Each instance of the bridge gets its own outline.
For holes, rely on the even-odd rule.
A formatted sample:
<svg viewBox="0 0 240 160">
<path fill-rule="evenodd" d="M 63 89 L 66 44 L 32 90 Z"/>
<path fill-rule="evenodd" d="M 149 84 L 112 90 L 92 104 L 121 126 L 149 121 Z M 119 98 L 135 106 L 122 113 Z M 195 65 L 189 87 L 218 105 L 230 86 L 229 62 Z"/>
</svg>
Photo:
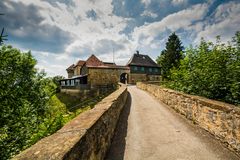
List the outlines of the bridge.
<svg viewBox="0 0 240 160">
<path fill-rule="evenodd" d="M 124 159 L 129 160 L 192 160 L 220 160 L 218 159 L 227 160 L 236 160 L 240 158 L 231 152 L 204 130 L 187 121 L 186 119 L 176 113 L 165 104 L 157 100 L 146 92 L 139 89 L 134 86 L 129 86 L 128 89 L 129 93 L 128 102 L 120 118 L 120 121 L 116 133 L 109 151 L 106 160 L 120 160 Z"/>
<path fill-rule="evenodd" d="M 136 86 L 127 86 L 123 85 L 115 92 L 106 98 L 91 110 L 81 114 L 61 129 L 56 133 L 43 139 L 28 149 L 16 156 L 14 159 L 80 159 L 131 160 L 204 160 L 208 159 L 215 160 L 235 160 L 240 159 L 239 155 L 240 147 L 240 114 L 239 109 L 235 106 L 223 103 L 205 99 L 201 97 L 187 95 L 166 89 L 159 88 L 159 86 L 140 83 Z"/>
</svg>

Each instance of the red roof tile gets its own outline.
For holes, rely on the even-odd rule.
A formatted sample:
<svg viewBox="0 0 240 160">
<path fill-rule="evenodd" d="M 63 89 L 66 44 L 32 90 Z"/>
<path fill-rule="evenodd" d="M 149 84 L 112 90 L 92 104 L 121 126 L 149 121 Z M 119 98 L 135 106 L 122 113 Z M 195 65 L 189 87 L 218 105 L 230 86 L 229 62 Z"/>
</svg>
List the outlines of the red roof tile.
<svg viewBox="0 0 240 160">
<path fill-rule="evenodd" d="M 80 59 L 74 67 L 79 66 L 83 66 L 84 65 L 86 61 L 81 60 Z"/>
<path fill-rule="evenodd" d="M 116 66 L 116 64 L 112 62 L 103 62 L 105 66 Z"/>
<path fill-rule="evenodd" d="M 75 65 L 73 64 L 66 69 L 68 71 L 74 70 Z"/>
<path fill-rule="evenodd" d="M 76 65 L 73 64 L 67 68 L 67 71 L 73 71 L 76 66 L 81 66 L 85 65 L 89 68 L 100 68 L 98 69 L 104 68 L 108 68 L 121 69 L 125 69 L 129 70 L 129 67 L 127 66 L 121 66 L 114 64 L 116 63 L 108 62 L 103 62 L 96 57 L 96 56 L 92 54 L 86 61 L 80 60 L 76 63 Z"/>
<path fill-rule="evenodd" d="M 119 65 L 113 66 L 109 66 L 103 65 L 105 66 L 88 66 L 88 68 L 92 68 L 105 69 L 121 69 L 128 70 L 131 69 L 127 66 L 117 66 Z"/>
<path fill-rule="evenodd" d="M 104 63 L 98 59 L 95 55 L 91 55 L 87 60 L 86 62 L 86 66 L 100 66 L 104 65 Z"/>
</svg>

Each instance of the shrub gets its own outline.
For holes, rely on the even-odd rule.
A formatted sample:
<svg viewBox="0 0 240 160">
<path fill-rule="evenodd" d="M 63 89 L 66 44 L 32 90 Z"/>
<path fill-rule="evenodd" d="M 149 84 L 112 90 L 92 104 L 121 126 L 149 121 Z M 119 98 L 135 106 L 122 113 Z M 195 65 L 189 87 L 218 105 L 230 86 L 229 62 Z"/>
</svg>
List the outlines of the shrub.
<svg viewBox="0 0 240 160">
<path fill-rule="evenodd" d="M 217 41 L 216 44 L 202 40 L 199 46 L 195 48 L 191 47 L 186 50 L 185 59 L 181 60 L 179 68 L 173 68 L 171 71 L 171 76 L 172 82 L 168 83 L 168 87 L 188 93 L 193 94 L 204 96 L 213 99 L 221 100 L 229 103 L 236 104 L 240 104 L 240 32 L 237 32 L 231 43 L 225 44 L 220 42 L 220 37 L 217 37 Z"/>
</svg>

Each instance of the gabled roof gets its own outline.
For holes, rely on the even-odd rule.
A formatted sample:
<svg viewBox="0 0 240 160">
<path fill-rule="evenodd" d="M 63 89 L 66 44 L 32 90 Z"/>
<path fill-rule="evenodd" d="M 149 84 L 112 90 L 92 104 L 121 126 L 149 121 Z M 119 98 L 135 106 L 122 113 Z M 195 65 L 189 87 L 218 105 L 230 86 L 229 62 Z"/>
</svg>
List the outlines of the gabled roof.
<svg viewBox="0 0 240 160">
<path fill-rule="evenodd" d="M 73 63 L 72 65 L 67 68 L 66 70 L 69 71 L 73 71 L 75 66 Z"/>
<path fill-rule="evenodd" d="M 96 57 L 96 56 L 92 54 L 86 61 L 80 60 L 76 63 L 76 65 L 73 64 L 66 69 L 69 73 L 69 71 L 74 71 L 74 68 L 77 66 L 81 66 L 86 65 L 87 68 L 98 68 L 102 69 L 106 68 L 119 69 L 129 69 L 129 67 L 127 66 L 121 66 L 114 64 L 116 63 L 108 62 L 103 62 Z"/>
<path fill-rule="evenodd" d="M 143 66 L 156 67 L 160 67 L 157 63 L 156 65 L 156 61 L 155 63 L 148 55 L 138 54 L 140 53 L 135 53 L 131 58 L 127 64 L 127 66 L 132 65 Z"/>
<path fill-rule="evenodd" d="M 81 60 L 80 59 L 74 67 L 79 66 L 83 66 L 84 65 L 86 61 Z"/>
<path fill-rule="evenodd" d="M 98 59 L 95 55 L 92 54 L 87 60 L 86 62 L 86 66 L 99 66 L 104 65 L 104 63 Z"/>
</svg>

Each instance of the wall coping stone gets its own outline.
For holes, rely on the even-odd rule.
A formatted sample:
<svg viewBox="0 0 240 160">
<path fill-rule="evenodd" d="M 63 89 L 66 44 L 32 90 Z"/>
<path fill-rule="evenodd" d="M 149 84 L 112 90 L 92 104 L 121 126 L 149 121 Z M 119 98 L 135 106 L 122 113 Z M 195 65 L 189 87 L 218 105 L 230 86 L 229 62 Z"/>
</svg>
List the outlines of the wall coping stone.
<svg viewBox="0 0 240 160">
<path fill-rule="evenodd" d="M 182 92 L 163 87 L 158 85 L 145 83 L 143 82 L 138 82 L 139 84 L 141 83 L 152 86 L 157 86 L 163 90 L 163 91 L 179 95 L 183 96 L 187 98 L 191 98 L 192 100 L 197 101 L 203 104 L 203 105 L 207 105 L 206 104 L 213 109 L 221 110 L 225 112 L 236 112 L 236 114 L 240 114 L 240 107 L 227 103 L 211 99 L 206 98 L 201 96 L 187 94 Z"/>
<path fill-rule="evenodd" d="M 71 154 L 71 150 L 74 150 L 82 141 L 86 141 L 88 135 L 94 134 L 93 132 L 94 128 L 97 123 L 102 123 L 102 119 L 106 119 L 106 117 L 110 109 L 113 109 L 117 107 L 122 107 L 125 105 L 127 93 L 127 88 L 125 84 L 121 84 L 119 88 L 115 92 L 104 98 L 100 103 L 96 104 L 94 108 L 88 111 L 82 113 L 63 126 L 62 128 L 55 133 L 49 136 L 42 139 L 32 146 L 13 158 L 14 159 L 26 160 L 29 159 L 80 159 L 76 155 L 70 156 L 67 154 Z M 97 159 L 95 155 L 95 158 L 86 158 L 89 159 Z M 91 153 L 91 157 L 94 157 L 93 153 Z M 101 155 L 98 157 L 104 157 L 104 155 Z M 119 99 L 123 97 L 123 100 Z M 113 131 L 116 128 L 112 128 Z M 98 135 L 94 135 L 97 137 L 98 139 Z M 103 158 L 97 158 L 98 160 Z M 108 148 L 109 146 L 105 147 Z M 88 149 L 91 150 L 91 148 Z M 118 121 L 118 117 L 117 118 Z"/>
</svg>

